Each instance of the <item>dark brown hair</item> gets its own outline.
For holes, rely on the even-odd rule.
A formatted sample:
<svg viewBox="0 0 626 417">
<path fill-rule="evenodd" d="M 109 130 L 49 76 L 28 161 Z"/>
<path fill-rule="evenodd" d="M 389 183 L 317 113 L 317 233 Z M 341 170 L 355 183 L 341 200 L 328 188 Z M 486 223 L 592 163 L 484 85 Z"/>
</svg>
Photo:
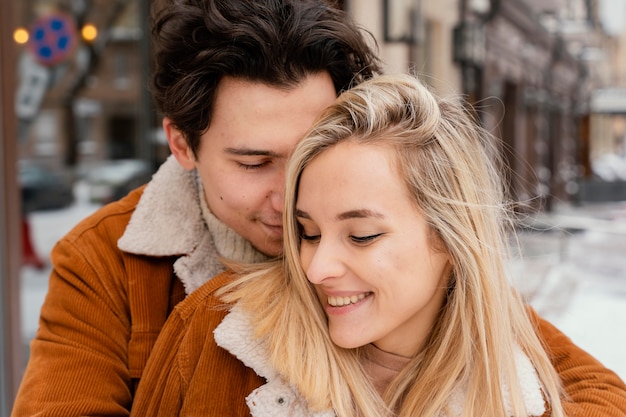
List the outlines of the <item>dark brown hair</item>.
<svg viewBox="0 0 626 417">
<path fill-rule="evenodd" d="M 347 14 L 322 0 L 162 0 L 155 2 L 153 10 L 154 23 L 152 32 L 154 52 L 154 68 L 151 88 L 158 110 L 171 119 L 173 123 L 184 135 L 193 152 L 197 153 L 201 136 L 211 122 L 216 89 L 223 76 L 231 76 L 283 88 L 295 87 L 310 74 L 326 70 L 333 80 L 337 93 L 379 73 L 379 62 L 364 36 L 365 32 L 352 21 Z"/>
</svg>

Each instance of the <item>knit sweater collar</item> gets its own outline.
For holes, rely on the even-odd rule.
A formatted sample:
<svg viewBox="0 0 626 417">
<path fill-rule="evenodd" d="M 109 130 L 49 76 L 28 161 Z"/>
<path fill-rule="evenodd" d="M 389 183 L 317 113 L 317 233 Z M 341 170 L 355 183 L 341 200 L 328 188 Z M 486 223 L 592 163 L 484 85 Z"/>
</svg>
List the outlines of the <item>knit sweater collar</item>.
<svg viewBox="0 0 626 417">
<path fill-rule="evenodd" d="M 213 214 L 207 205 L 202 182 L 198 179 L 198 199 L 200 203 L 202 215 L 212 237 L 214 244 L 219 255 L 226 259 L 241 263 L 256 263 L 268 261 L 270 258 L 257 250 L 251 243 L 221 221 Z"/>
<path fill-rule="evenodd" d="M 391 382 L 412 359 L 404 357 L 387 352 L 381 350 L 371 343 L 362 348 L 361 362 L 374 387 L 381 397 L 383 396 L 385 391 Z"/>
</svg>

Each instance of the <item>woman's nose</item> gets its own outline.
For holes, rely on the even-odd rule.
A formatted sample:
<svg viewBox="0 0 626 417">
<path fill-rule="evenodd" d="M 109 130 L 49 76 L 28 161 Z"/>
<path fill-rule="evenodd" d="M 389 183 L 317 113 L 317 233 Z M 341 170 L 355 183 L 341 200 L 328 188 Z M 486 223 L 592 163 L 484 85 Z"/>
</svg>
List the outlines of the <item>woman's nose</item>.
<svg viewBox="0 0 626 417">
<path fill-rule="evenodd" d="M 321 239 L 318 245 L 308 248 L 308 252 L 307 259 L 303 259 L 303 266 L 309 281 L 314 284 L 319 284 L 330 279 L 342 276 L 345 272 L 345 265 L 341 257 L 341 250 L 335 245 Z"/>
</svg>

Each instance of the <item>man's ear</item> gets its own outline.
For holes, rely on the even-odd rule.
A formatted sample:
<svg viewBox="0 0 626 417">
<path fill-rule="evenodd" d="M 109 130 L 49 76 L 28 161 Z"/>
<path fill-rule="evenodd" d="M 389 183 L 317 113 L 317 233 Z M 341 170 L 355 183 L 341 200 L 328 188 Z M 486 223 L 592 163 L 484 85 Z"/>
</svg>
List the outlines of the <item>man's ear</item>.
<svg viewBox="0 0 626 417">
<path fill-rule="evenodd" d="M 172 153 L 182 167 L 187 170 L 195 169 L 195 158 L 192 151 L 187 142 L 182 132 L 177 129 L 169 118 L 165 117 L 164 116 L 162 125 L 168 142 L 169 147 Z"/>
</svg>

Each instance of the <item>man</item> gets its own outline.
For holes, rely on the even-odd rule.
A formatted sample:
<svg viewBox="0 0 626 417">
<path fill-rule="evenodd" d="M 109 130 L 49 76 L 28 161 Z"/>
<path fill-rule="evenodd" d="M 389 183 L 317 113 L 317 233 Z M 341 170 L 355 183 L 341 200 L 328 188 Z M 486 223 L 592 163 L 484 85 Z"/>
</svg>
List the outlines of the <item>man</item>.
<svg viewBox="0 0 626 417">
<path fill-rule="evenodd" d="M 173 155 L 160 168 L 150 183 L 84 220 L 57 244 L 52 253 L 53 268 L 48 294 L 41 311 L 40 328 L 31 346 L 31 355 L 12 415 L 71 415 L 127 416 L 144 369 L 161 329 L 176 305 L 224 270 L 221 258 L 242 262 L 260 262 L 280 254 L 284 166 L 292 148 L 338 92 L 379 72 L 378 62 L 359 29 L 344 14 L 318 0 L 166 0 L 155 6 L 156 13 L 153 27 L 155 62 L 152 90 L 159 109 L 164 113 L 163 126 Z M 591 358 L 585 355 L 596 379 L 598 368 L 604 369 Z M 623 390 L 618 378 L 614 385 Z M 154 369 L 159 361 L 151 360 Z"/>
</svg>

